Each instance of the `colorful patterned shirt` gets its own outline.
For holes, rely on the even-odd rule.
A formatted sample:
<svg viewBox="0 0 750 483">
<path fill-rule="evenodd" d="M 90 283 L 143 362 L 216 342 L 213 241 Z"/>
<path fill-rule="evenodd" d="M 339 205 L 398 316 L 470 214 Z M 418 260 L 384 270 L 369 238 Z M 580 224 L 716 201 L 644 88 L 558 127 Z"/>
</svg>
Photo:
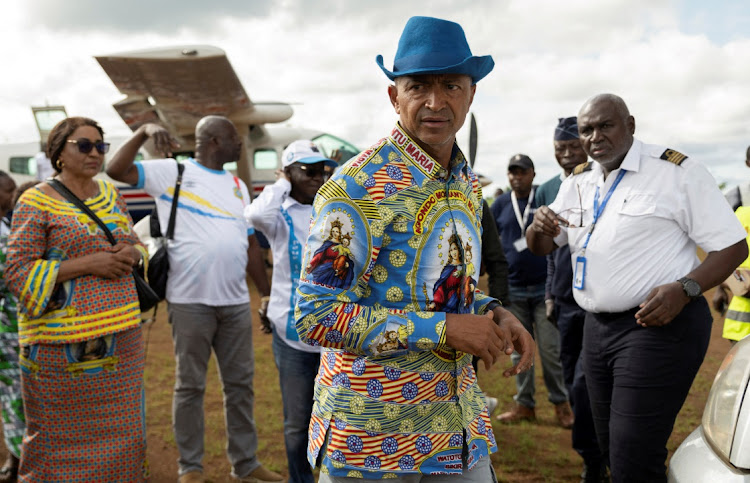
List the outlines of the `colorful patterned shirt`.
<svg viewBox="0 0 750 483">
<path fill-rule="evenodd" d="M 60 262 L 110 249 L 112 245 L 97 224 L 71 202 L 58 200 L 43 193 L 38 186 L 29 189 L 21 196 L 14 211 L 12 229 L 9 239 L 6 272 L 6 284 L 18 298 L 20 345 L 25 346 L 41 343 L 65 344 L 85 341 L 136 327 L 141 323 L 139 305 L 133 277 L 129 275 L 115 279 L 106 279 L 91 275 L 84 275 L 58 284 L 56 281 Z M 84 201 L 108 227 L 117 241 L 136 245 L 144 251 L 132 229 L 132 221 L 116 188 L 106 181 L 98 180 L 99 194 Z"/>
<path fill-rule="evenodd" d="M 481 186 L 456 145 L 447 171 L 428 155 L 397 124 L 390 136 L 346 163 L 317 193 L 294 314 L 301 339 L 324 348 L 316 381 L 315 402 L 310 426 L 308 456 L 312 465 L 322 461 L 321 471 L 334 475 L 371 479 L 392 478 L 405 473 L 460 474 L 497 448 L 483 396 L 471 363 L 472 357 L 445 345 L 445 313 L 485 313 L 493 300 L 475 289 L 477 281 L 467 271 L 468 264 L 481 265 Z"/>
<path fill-rule="evenodd" d="M 8 332 L 13 333 L 18 333 L 17 306 L 17 299 L 8 288 L 5 279 L 8 237 L 10 230 L 7 218 L 3 218 L 0 222 L 0 333 Z M 1 369 L 5 369 L 5 361 L 3 361 Z"/>
</svg>

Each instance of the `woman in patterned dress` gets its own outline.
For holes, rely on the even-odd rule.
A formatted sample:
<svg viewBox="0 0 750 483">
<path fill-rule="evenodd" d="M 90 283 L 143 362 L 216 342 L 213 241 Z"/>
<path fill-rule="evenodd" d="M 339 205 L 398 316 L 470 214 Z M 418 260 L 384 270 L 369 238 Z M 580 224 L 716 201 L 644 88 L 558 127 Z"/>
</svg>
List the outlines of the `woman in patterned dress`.
<svg viewBox="0 0 750 483">
<path fill-rule="evenodd" d="M 58 481 L 139 482 L 147 477 L 143 383 L 144 347 L 141 337 L 139 304 L 131 271 L 145 253 L 132 229 L 132 221 L 118 192 L 113 184 L 93 178 L 101 169 L 108 144 L 104 143 L 102 128 L 92 119 L 72 117 L 58 123 L 49 135 L 47 153 L 57 173 L 56 178 L 78 197 L 107 225 L 118 243 L 114 247 L 94 221 L 45 182 L 30 189 L 21 196 L 15 209 L 8 247 L 6 282 L 18 299 L 20 361 L 27 430 L 23 442 L 19 481 L 26 482 Z"/>
</svg>

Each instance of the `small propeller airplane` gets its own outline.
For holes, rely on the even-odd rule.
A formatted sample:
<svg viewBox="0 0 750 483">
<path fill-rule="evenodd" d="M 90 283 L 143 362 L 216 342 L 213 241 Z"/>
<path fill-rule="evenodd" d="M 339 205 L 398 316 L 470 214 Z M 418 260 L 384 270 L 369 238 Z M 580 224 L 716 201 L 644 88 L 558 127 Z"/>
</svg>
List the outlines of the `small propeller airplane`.
<svg viewBox="0 0 750 483">
<path fill-rule="evenodd" d="M 125 98 L 112 105 L 128 127 L 133 131 L 145 123 L 156 123 L 166 127 L 180 143 L 180 151 L 172 153 L 176 159 L 181 160 L 194 156 L 194 130 L 198 120 L 207 115 L 223 115 L 234 123 L 243 141 L 243 147 L 240 159 L 224 166 L 245 181 L 255 197 L 267 185 L 275 182 L 275 171 L 282 168 L 281 155 L 287 145 L 296 139 L 311 139 L 325 156 L 335 156 L 343 163 L 358 153 L 359 149 L 352 144 L 334 135 L 317 130 L 274 125 L 289 120 L 293 114 L 292 105 L 280 102 L 252 102 L 222 49 L 206 45 L 192 45 L 125 52 L 94 57 Z M 34 154 L 41 149 L 38 143 L 0 145 L 0 168 L 8 171 L 19 183 L 38 177 Z M 141 190 L 117 183 L 135 222 L 150 213 L 154 205 L 153 200 Z M 55 123 L 67 116 L 63 106 L 32 107 L 42 143 L 46 141 L 47 135 Z M 149 142 L 140 155 L 143 160 L 160 156 Z M 126 139 L 107 137 L 113 151 Z"/>
</svg>

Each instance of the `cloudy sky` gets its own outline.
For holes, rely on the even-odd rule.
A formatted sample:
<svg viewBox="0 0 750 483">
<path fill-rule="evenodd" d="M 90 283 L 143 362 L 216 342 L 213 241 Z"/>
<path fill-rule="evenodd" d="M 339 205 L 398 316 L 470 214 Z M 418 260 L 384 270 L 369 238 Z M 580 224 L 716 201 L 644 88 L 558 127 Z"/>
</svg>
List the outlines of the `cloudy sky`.
<svg viewBox="0 0 750 483">
<path fill-rule="evenodd" d="M 558 117 L 575 115 L 585 99 L 597 93 L 612 92 L 624 97 L 636 119 L 636 136 L 645 142 L 666 145 L 703 161 L 718 180 L 731 185 L 750 178 L 750 171 L 743 165 L 745 150 L 750 143 L 750 8 L 746 0 L 476 0 L 467 4 L 450 0 L 413 1 L 383 0 L 376 2 L 333 0 L 134 0 L 108 1 L 6 0 L 0 21 L 3 67 L 0 82 L 0 143 L 37 140 L 30 105 L 64 104 L 68 113 L 96 118 L 111 136 L 129 132 L 111 105 L 122 97 L 92 56 L 139 49 L 190 44 L 209 44 L 224 49 L 252 101 L 282 101 L 294 103 L 295 114 L 288 124 L 324 130 L 347 139 L 363 148 L 387 134 L 396 118 L 387 97 L 387 80 L 373 60 L 381 53 L 390 68 L 401 31 L 410 15 L 431 15 L 456 21 L 463 25 L 474 54 L 492 54 L 496 63 L 495 71 L 479 83 L 473 107 L 480 128 L 476 169 L 505 187 L 507 161 L 514 153 L 526 153 L 536 162 L 538 183 L 559 172 L 552 153 L 552 136 Z M 466 145 L 466 130 L 459 133 L 459 143 Z"/>
</svg>

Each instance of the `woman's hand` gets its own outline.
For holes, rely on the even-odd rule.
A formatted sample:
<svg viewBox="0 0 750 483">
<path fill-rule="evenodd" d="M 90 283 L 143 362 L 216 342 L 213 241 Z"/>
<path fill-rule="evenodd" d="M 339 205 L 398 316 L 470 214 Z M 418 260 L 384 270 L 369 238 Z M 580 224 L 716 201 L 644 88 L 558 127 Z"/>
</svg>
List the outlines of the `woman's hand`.
<svg viewBox="0 0 750 483">
<path fill-rule="evenodd" d="M 91 274 L 102 278 L 113 279 L 120 278 L 129 275 L 140 260 L 140 252 L 132 245 L 120 241 L 118 244 L 110 248 L 106 251 L 100 252 L 90 255 L 89 265 Z"/>
</svg>

